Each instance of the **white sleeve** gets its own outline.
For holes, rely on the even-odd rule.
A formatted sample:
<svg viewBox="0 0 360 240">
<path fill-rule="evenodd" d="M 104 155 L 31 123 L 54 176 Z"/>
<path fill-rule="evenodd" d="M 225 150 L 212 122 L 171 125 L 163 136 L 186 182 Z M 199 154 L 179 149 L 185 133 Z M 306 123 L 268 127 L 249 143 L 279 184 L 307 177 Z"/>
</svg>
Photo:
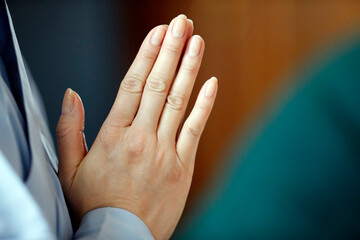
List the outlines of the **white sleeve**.
<svg viewBox="0 0 360 240">
<path fill-rule="evenodd" d="M 55 239 L 55 238 L 35 201 L 25 185 L 21 180 L 0 150 L 0 239 L 29 239 L 29 235 L 33 239 Z"/>
<path fill-rule="evenodd" d="M 74 237 L 74 239 L 119 239 L 142 240 L 153 240 L 154 238 L 152 234 L 148 228 L 142 220 L 135 215 L 130 212 L 129 211 L 117 208 L 106 207 L 93 210 L 87 213 L 82 220 L 79 228 Z"/>
</svg>

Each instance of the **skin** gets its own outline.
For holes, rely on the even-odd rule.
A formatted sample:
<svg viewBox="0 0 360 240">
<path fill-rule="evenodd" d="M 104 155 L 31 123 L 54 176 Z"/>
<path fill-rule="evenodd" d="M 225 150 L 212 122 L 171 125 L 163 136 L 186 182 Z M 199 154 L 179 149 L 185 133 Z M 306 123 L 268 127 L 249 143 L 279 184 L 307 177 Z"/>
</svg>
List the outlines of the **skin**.
<svg viewBox="0 0 360 240">
<path fill-rule="evenodd" d="M 145 39 L 134 61 L 122 82 L 110 113 L 103 124 L 93 145 L 88 152 L 83 132 L 84 126 L 84 110 L 80 97 L 70 89 L 66 91 L 63 102 L 62 113 L 57 128 L 59 159 L 59 170 L 58 175 L 66 198 L 76 216 L 80 219 L 88 212 L 94 209 L 104 207 L 114 207 L 128 210 L 138 216 L 148 227 L 156 239 L 168 239 L 172 234 L 182 214 L 188 194 L 192 179 L 196 152 L 200 138 L 214 103 L 217 90 L 217 78 L 212 78 L 205 83 L 201 89 L 194 107 L 182 126 L 182 121 L 202 59 L 205 45 L 201 36 L 192 36 L 193 24 L 183 14 L 172 20 L 169 26 L 164 25 L 153 28 Z"/>
</svg>

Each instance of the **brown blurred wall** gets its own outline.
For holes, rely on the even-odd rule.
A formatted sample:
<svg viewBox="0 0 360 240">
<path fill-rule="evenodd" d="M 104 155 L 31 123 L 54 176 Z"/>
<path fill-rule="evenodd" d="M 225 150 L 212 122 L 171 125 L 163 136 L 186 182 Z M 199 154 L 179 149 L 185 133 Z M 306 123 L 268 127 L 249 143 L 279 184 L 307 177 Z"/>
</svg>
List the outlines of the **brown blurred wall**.
<svg viewBox="0 0 360 240">
<path fill-rule="evenodd" d="M 134 56 L 144 36 L 153 26 L 169 22 L 174 17 L 181 13 L 185 14 L 194 21 L 195 33 L 200 35 L 205 39 L 206 48 L 202 66 L 194 91 L 198 91 L 203 82 L 213 75 L 219 77 L 219 91 L 216 104 L 201 141 L 197 155 L 195 173 L 187 207 L 189 209 L 214 178 L 232 141 L 244 130 L 251 119 L 259 112 L 263 110 L 273 94 L 283 81 L 285 76 L 307 57 L 322 46 L 349 33 L 360 26 L 360 1 L 352 0 L 232 0 L 156 1 L 135 1 L 128 5 L 130 18 L 129 31 L 130 57 Z M 192 104 L 197 94 L 193 94 Z"/>
</svg>

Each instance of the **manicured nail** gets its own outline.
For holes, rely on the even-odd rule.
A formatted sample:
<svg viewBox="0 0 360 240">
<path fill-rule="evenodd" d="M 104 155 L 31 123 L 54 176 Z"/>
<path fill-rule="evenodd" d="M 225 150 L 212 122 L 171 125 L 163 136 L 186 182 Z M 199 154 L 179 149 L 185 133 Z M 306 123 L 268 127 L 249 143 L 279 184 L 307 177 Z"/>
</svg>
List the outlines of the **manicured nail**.
<svg viewBox="0 0 360 240">
<path fill-rule="evenodd" d="M 211 77 L 213 78 L 209 79 L 206 85 L 205 94 L 206 97 L 213 97 L 216 91 L 217 85 L 217 78 L 215 77 Z"/>
<path fill-rule="evenodd" d="M 198 56 L 200 53 L 202 42 L 202 40 L 200 36 L 196 35 L 192 37 L 189 46 L 189 51 L 188 49 L 189 56 L 194 57 Z"/>
<path fill-rule="evenodd" d="M 70 113 L 73 109 L 74 107 L 75 95 L 72 89 L 68 88 L 65 94 L 62 105 L 62 114 L 66 114 Z"/>
<path fill-rule="evenodd" d="M 182 14 L 183 15 L 179 15 L 175 20 L 175 21 L 174 25 L 172 29 L 172 33 L 173 37 L 177 38 L 181 38 L 183 37 L 186 30 L 187 20 L 186 16 Z"/>
<path fill-rule="evenodd" d="M 164 38 L 166 32 L 164 28 L 162 27 L 158 27 L 154 30 L 156 31 L 152 34 L 151 40 L 151 44 L 155 46 L 157 46 L 161 45 L 162 42 Z"/>
</svg>

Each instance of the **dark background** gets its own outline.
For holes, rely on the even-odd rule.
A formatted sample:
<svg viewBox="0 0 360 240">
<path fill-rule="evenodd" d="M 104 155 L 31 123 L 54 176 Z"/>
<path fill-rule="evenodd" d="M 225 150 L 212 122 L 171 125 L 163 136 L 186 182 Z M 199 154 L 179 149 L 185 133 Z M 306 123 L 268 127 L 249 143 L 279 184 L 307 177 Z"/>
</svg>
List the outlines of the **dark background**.
<svg viewBox="0 0 360 240">
<path fill-rule="evenodd" d="M 56 126 L 61 110 L 62 97 L 68 87 L 78 92 L 84 103 L 86 114 L 85 132 L 89 148 L 94 140 L 101 125 L 108 113 L 115 98 L 120 83 L 135 56 L 139 46 L 146 35 L 154 26 L 169 22 L 171 18 L 177 16 L 181 11 L 174 15 L 162 14 L 162 1 L 132 1 L 88 0 L 63 1 L 59 0 L 44 1 L 28 0 L 9 0 L 8 3 L 21 49 L 43 97 L 48 116 L 50 128 L 54 138 Z M 187 1 L 183 1 L 183 6 L 187 6 Z"/>
<path fill-rule="evenodd" d="M 20 46 L 34 78 L 42 94 L 47 112 L 51 131 L 55 137 L 55 129 L 61 110 L 62 97 L 68 86 L 78 92 L 84 103 L 86 114 L 86 137 L 90 147 L 113 102 L 121 79 L 130 63 L 129 41 L 126 37 L 127 20 L 126 7 L 122 7 L 119 2 L 91 0 L 81 1 L 38 1 L 21 0 L 8 2 L 13 19 Z"/>
</svg>

